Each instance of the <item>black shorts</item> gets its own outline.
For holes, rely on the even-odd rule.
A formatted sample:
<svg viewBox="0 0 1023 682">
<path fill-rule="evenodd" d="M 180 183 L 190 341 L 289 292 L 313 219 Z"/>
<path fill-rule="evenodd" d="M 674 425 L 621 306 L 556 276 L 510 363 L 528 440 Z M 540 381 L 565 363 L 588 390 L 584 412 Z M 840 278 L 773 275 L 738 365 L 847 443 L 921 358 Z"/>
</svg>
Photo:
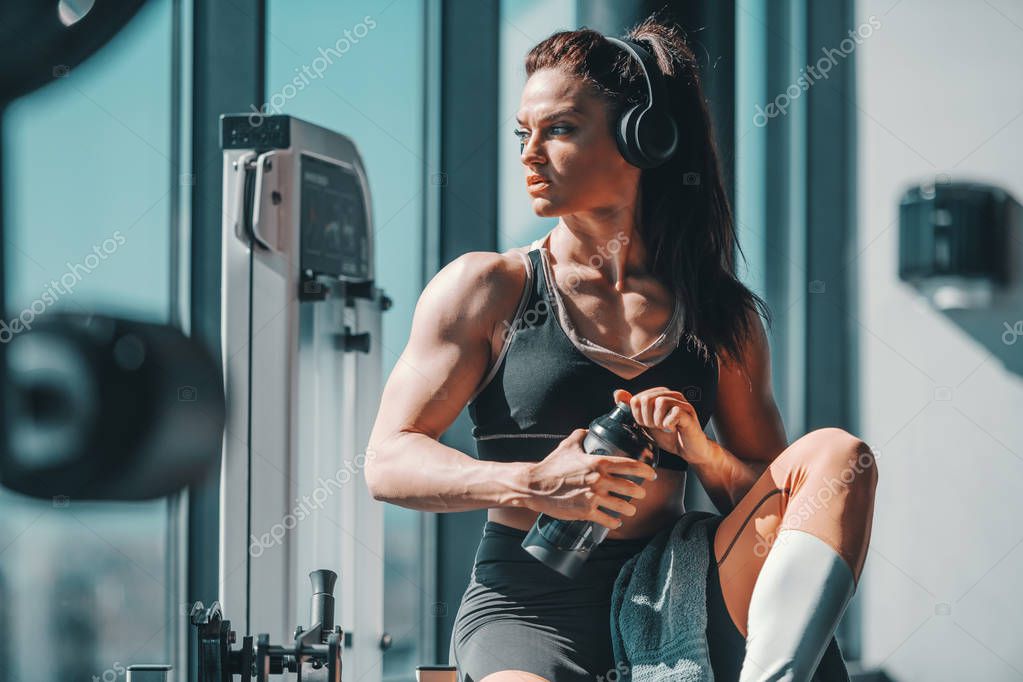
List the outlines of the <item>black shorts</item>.
<svg viewBox="0 0 1023 682">
<path fill-rule="evenodd" d="M 502 670 L 524 670 L 557 682 L 612 682 L 620 677 L 612 655 L 610 628 L 610 603 L 614 582 L 623 564 L 647 544 L 652 537 L 624 540 L 606 540 L 596 547 L 578 577 L 570 580 L 535 559 L 520 546 L 527 532 L 487 520 L 477 552 L 471 579 L 455 617 L 449 653 L 450 664 L 457 667 L 460 682 L 477 682 L 487 675 Z M 712 665 L 739 670 L 745 643 L 724 608 L 719 589 L 708 591 L 708 637 L 715 640 L 711 650 Z M 707 578 L 718 588 L 713 560 Z M 711 551 L 715 523 L 708 527 Z"/>
</svg>

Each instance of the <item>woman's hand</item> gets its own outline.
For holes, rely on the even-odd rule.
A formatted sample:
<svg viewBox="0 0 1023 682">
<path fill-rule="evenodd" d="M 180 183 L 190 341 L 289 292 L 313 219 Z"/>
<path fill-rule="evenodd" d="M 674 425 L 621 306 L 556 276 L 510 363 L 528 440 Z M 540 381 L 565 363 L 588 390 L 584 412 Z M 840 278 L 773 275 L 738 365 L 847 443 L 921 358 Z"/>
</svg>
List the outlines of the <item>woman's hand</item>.
<svg viewBox="0 0 1023 682">
<path fill-rule="evenodd" d="M 646 492 L 638 483 L 619 477 L 625 475 L 651 480 L 657 477 L 651 465 L 625 457 L 588 454 L 581 446 L 587 430 L 581 428 L 575 430 L 566 438 L 544 459 L 531 465 L 529 473 L 529 489 L 534 493 L 526 503 L 527 508 L 559 519 L 596 521 L 611 530 L 619 529 L 623 521 L 604 511 L 609 510 L 630 517 L 636 514 L 636 507 L 614 494 L 639 499 L 645 498 Z"/>
<path fill-rule="evenodd" d="M 637 424 L 646 428 L 658 446 L 663 450 L 680 457 L 692 464 L 706 463 L 713 455 L 711 445 L 699 422 L 699 418 L 693 405 L 685 399 L 682 393 L 662 387 L 654 387 L 633 395 L 623 389 L 613 391 L 614 402 L 622 401 L 629 404 Z"/>
</svg>

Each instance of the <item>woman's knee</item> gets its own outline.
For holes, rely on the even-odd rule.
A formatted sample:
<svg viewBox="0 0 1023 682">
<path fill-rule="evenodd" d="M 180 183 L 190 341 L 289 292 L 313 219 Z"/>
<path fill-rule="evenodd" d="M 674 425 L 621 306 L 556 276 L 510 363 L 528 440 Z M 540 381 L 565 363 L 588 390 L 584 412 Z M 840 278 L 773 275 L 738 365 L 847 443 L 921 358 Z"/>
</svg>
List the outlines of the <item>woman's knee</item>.
<svg viewBox="0 0 1023 682">
<path fill-rule="evenodd" d="M 503 670 L 486 675 L 483 679 L 478 682 L 552 682 L 541 676 L 531 673 L 519 670 Z"/>
<path fill-rule="evenodd" d="M 877 485 L 878 474 L 876 459 L 872 450 L 863 440 L 843 429 L 836 427 L 825 427 L 811 431 L 793 443 L 795 453 L 800 465 L 818 472 L 827 479 L 839 481 L 846 486 L 858 489 L 872 495 Z"/>
</svg>

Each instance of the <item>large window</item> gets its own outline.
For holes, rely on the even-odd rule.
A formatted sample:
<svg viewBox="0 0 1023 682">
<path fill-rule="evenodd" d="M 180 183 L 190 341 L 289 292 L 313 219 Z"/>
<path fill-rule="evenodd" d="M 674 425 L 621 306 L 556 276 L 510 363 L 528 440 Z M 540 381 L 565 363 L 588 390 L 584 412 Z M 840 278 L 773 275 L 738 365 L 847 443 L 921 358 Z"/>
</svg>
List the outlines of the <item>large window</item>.
<svg viewBox="0 0 1023 682">
<path fill-rule="evenodd" d="M 830 317 L 843 307 L 849 295 L 843 280 L 848 257 L 844 253 L 848 217 L 842 204 L 850 179 L 843 174 L 853 166 L 843 150 L 852 132 L 838 112 L 852 105 L 852 95 L 842 89 L 851 71 L 851 63 L 838 62 L 830 73 L 811 71 L 825 48 L 839 44 L 850 27 L 843 17 L 849 3 L 812 4 L 806 0 L 736 0 L 736 226 L 750 269 L 740 272 L 746 284 L 767 300 L 773 318 L 771 337 L 773 389 L 791 442 L 816 427 L 835 425 L 856 429 L 852 414 L 843 407 L 853 388 L 845 382 L 843 368 L 855 365 L 855 351 L 845 341 L 847 334 L 842 321 Z M 856 594 L 837 632 L 846 659 L 859 659 L 860 591 Z"/>
<path fill-rule="evenodd" d="M 771 333 L 773 389 L 791 441 L 806 431 L 804 401 L 805 308 L 809 285 L 805 260 L 805 158 L 806 96 L 791 98 L 789 85 L 797 82 L 806 60 L 805 35 L 805 10 L 801 0 L 740 0 L 736 2 L 735 209 L 736 231 L 746 259 L 739 263 L 739 274 L 746 285 L 769 303 L 773 321 Z"/>
<path fill-rule="evenodd" d="M 162 322 L 170 320 L 174 303 L 171 234 L 179 178 L 173 175 L 176 135 L 172 132 L 174 9 L 171 0 L 153 0 L 108 45 L 81 66 L 67 70 L 55 64 L 56 81 L 10 105 L 3 119 L 6 320 L 30 310 L 36 318 L 56 310 L 80 311 L 95 310 Z M 0 667 L 0 680 L 45 680 L 78 681 L 124 679 L 127 664 L 153 661 L 177 663 L 186 619 L 181 587 L 179 497 L 141 503 L 92 503 L 74 499 L 34 500 L 0 489 L 0 637 L 8 654 Z"/>
<path fill-rule="evenodd" d="M 322 0 L 297 3 L 286 0 L 269 0 L 267 8 L 266 63 L 266 107 L 273 113 L 290 114 L 342 133 L 354 140 L 367 169 L 375 227 L 377 284 L 395 303 L 383 316 L 383 376 L 388 377 L 407 340 L 414 307 L 422 288 L 423 206 L 428 168 L 424 156 L 424 8 L 421 0 L 344 3 Z M 385 523 L 384 627 L 392 642 L 384 654 L 383 678 L 410 679 L 416 665 L 434 662 L 429 659 L 430 637 L 423 626 L 424 614 L 435 600 L 426 555 L 428 515 L 389 504 L 384 505 Z M 356 574 L 341 579 L 361 580 Z"/>
<path fill-rule="evenodd" d="M 521 162 L 519 144 L 513 133 L 517 126 L 515 119 L 526 78 L 524 62 L 526 55 L 533 46 L 557 30 L 575 30 L 576 10 L 574 0 L 503 0 L 500 4 L 500 93 L 498 143 L 499 199 L 498 251 L 527 244 L 552 229 L 557 222 L 557 218 L 541 218 L 534 213 L 524 184 L 525 172 Z"/>
</svg>

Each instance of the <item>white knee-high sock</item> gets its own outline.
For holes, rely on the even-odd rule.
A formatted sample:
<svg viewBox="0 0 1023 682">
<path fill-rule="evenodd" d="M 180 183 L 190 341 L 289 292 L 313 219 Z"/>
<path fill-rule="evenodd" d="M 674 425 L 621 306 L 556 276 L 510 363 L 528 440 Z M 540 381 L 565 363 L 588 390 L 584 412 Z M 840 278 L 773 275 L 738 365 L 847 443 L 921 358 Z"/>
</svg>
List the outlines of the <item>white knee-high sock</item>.
<svg viewBox="0 0 1023 682">
<path fill-rule="evenodd" d="M 757 579 L 752 593 L 748 618 L 746 651 L 739 682 L 804 682 L 810 680 L 855 590 L 853 574 L 848 565 L 832 547 L 814 535 L 800 530 L 782 529 L 769 551 Z"/>
</svg>

